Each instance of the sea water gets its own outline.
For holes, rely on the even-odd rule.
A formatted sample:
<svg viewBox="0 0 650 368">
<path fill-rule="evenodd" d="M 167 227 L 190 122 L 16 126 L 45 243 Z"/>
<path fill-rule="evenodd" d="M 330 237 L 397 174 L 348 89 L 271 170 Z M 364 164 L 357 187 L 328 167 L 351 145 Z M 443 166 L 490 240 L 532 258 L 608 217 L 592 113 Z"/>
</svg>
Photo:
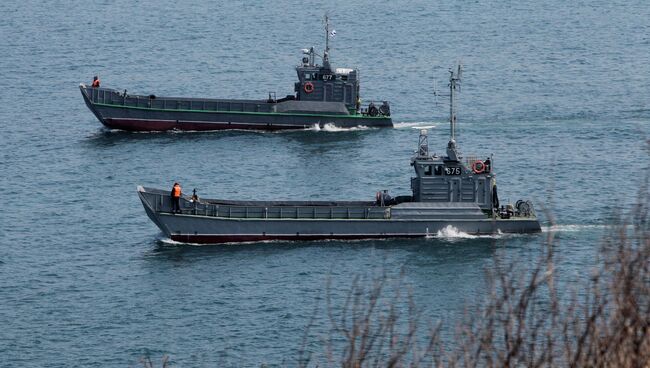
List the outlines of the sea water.
<svg viewBox="0 0 650 368">
<path fill-rule="evenodd" d="M 334 309 L 342 306 L 354 276 L 386 271 L 390 278 L 403 273 L 426 322 L 444 321 L 443 334 L 450 337 L 466 306 L 473 306 L 486 296 L 485 270 L 495 263 L 535 259 L 550 231 L 555 235 L 558 271 L 568 287 L 594 265 L 594 255 L 609 226 L 629 211 L 648 172 L 650 123 L 650 8 L 645 1 L 395 1 L 385 4 L 367 1 L 181 2 L 86 1 L 10 1 L 0 3 L 0 125 L 2 207 L 0 226 L 0 351 L 3 366 L 135 366 L 141 356 L 169 354 L 178 366 L 254 366 L 264 363 L 293 365 L 305 339 L 308 350 L 323 357 L 322 338 L 330 333 L 330 323 L 323 309 L 328 279 Z M 420 240 L 277 242 L 199 246 L 176 244 L 165 239 L 145 214 L 136 194 L 136 185 L 169 188 L 177 180 L 187 193 L 196 188 L 200 196 L 234 199 L 373 200 L 375 191 L 388 189 L 392 195 L 409 194 L 413 168 L 408 164 L 420 129 L 428 129 L 431 151 L 442 153 L 449 137 L 446 94 L 448 69 L 460 61 L 464 69 L 458 115 L 458 143 L 463 153 L 492 158 L 502 202 L 531 199 L 545 224 L 542 234 L 475 237 L 449 229 Z M 324 47 L 323 14 L 328 13 L 336 33 L 330 55 L 333 66 L 360 68 L 363 101 L 390 100 L 395 129 L 325 127 L 292 132 L 133 133 L 105 130 L 84 105 L 77 85 L 99 75 L 103 85 L 142 94 L 226 98 L 266 98 L 269 91 L 291 95 L 301 47 Z"/>
</svg>

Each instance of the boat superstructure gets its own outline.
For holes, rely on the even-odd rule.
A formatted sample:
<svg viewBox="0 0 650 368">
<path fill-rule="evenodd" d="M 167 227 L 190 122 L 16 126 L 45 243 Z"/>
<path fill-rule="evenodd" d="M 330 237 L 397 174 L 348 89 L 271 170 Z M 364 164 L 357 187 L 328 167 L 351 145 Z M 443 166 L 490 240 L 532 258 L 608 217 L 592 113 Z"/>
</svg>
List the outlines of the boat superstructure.
<svg viewBox="0 0 650 368">
<path fill-rule="evenodd" d="M 429 152 L 427 130 L 420 131 L 417 149 L 410 161 L 416 174 L 411 180 L 412 195 L 392 197 L 385 191 L 376 192 L 375 201 L 240 201 L 185 197 L 181 199 L 181 213 L 172 213 L 171 198 L 166 190 L 138 187 L 138 194 L 150 219 L 172 240 L 191 243 L 214 243 L 248 241 L 275 240 L 354 239 L 402 237 L 426 237 L 450 226 L 459 231 L 475 234 L 539 232 L 540 225 L 530 202 L 521 200 L 515 204 L 499 205 L 493 161 L 493 157 L 483 160 L 462 156 L 456 146 L 455 133 L 456 116 L 454 99 L 460 76 L 460 66 L 457 71 L 452 71 L 450 79 L 450 122 L 451 132 L 445 155 L 439 156 Z"/>
<path fill-rule="evenodd" d="M 302 50 L 302 61 L 296 68 L 298 80 L 294 86 L 294 94 L 277 99 L 275 92 L 270 92 L 267 99 L 253 100 L 170 97 L 131 94 L 124 90 L 88 86 L 81 84 L 79 88 L 86 104 L 101 123 L 110 128 L 134 131 L 195 130 L 246 129 L 265 130 L 302 129 L 330 124 L 340 127 L 364 126 L 373 127 L 392 127 L 390 107 L 387 101 L 367 101 L 362 107 L 360 99 L 360 85 L 359 70 L 351 68 L 335 68 L 331 65 L 329 55 L 330 26 L 327 16 L 325 20 L 326 46 L 322 55 L 317 54 L 313 47 Z M 322 59 L 322 65 L 317 64 L 317 58 Z"/>
</svg>

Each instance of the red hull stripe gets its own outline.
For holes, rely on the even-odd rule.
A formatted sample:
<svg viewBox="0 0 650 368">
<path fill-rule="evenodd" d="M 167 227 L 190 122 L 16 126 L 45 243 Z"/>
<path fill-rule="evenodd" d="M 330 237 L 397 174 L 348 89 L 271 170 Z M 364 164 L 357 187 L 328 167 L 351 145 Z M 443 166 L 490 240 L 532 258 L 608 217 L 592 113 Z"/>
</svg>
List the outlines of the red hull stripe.
<svg viewBox="0 0 650 368">
<path fill-rule="evenodd" d="M 226 122 L 204 122 L 165 120 L 133 119 L 111 118 L 105 118 L 103 124 L 112 129 L 118 129 L 130 131 L 165 131 L 170 130 L 193 131 L 221 130 L 232 129 L 267 130 L 305 129 L 304 126 L 261 124 L 230 123 Z"/>
<path fill-rule="evenodd" d="M 199 235 L 185 234 L 179 235 L 171 235 L 171 239 L 175 241 L 185 243 L 210 244 L 240 242 L 250 242 L 275 240 L 298 241 L 329 240 L 350 240 L 373 239 L 383 239 L 396 237 L 409 238 L 422 238 L 426 235 L 398 235 L 382 234 L 373 235 L 369 234 L 351 235 Z"/>
</svg>

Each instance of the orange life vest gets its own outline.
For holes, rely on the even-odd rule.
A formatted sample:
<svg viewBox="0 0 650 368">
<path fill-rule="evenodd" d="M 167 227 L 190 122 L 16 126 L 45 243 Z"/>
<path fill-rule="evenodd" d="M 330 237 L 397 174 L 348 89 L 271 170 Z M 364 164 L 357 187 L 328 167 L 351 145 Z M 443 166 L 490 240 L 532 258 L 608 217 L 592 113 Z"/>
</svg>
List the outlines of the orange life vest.
<svg viewBox="0 0 650 368">
<path fill-rule="evenodd" d="M 173 197 L 177 198 L 181 196 L 181 189 L 180 185 L 175 185 L 173 188 Z"/>
<path fill-rule="evenodd" d="M 100 80 L 98 79 L 96 80 L 94 80 L 92 84 L 92 87 L 96 87 L 94 88 L 100 87 Z"/>
</svg>

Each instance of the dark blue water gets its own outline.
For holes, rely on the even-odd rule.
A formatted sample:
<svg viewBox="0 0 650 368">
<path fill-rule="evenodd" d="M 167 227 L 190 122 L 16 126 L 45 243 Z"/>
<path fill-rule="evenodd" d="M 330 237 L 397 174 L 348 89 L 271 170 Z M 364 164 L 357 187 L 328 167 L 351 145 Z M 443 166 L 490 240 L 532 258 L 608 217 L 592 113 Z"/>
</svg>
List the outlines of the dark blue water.
<svg viewBox="0 0 650 368">
<path fill-rule="evenodd" d="M 427 321 L 444 320 L 448 335 L 466 307 L 485 297 L 485 269 L 497 258 L 507 261 L 533 258 L 547 234 L 485 238 L 437 237 L 432 239 L 347 242 L 269 243 L 200 247 L 168 244 L 146 217 L 134 191 L 139 184 L 167 188 L 175 180 L 210 197 L 250 199 L 372 199 L 376 190 L 387 188 L 394 194 L 408 194 L 411 168 L 408 164 L 420 128 L 429 127 L 431 148 L 441 152 L 448 138 L 446 100 L 433 101 L 433 83 L 445 87 L 448 67 L 460 60 L 465 67 L 459 112 L 459 144 L 465 153 L 494 154 L 501 199 L 533 198 L 539 211 L 544 206 L 556 217 L 560 274 L 570 281 L 593 265 L 594 253 L 608 224 L 628 210 L 648 169 L 650 123 L 650 6 L 644 1 L 556 1 L 539 2 L 455 1 L 331 2 L 326 5 L 315 1 L 234 2 L 30 1 L 0 2 L 0 126 L 2 207 L 0 225 L 0 355 L 3 366 L 129 366 L 148 353 L 157 358 L 167 352 L 178 366 L 254 366 L 264 362 L 293 364 L 315 307 L 323 307 L 326 280 L 331 278 L 333 303 L 341 305 L 354 275 L 369 275 L 383 269 L 395 277 L 401 268 Z M 99 73 L 104 85 L 147 94 L 252 98 L 264 98 L 268 91 L 291 94 L 300 48 L 323 45 L 321 17 L 328 10 L 337 33 L 331 55 L 334 66 L 361 68 L 363 98 L 390 99 L 396 129 L 275 133 L 243 132 L 130 134 L 104 130 L 83 104 L 76 85 Z M 310 330 L 308 348 L 317 354 L 324 352 L 320 342 L 330 327 L 325 314 L 319 313 Z"/>
</svg>

